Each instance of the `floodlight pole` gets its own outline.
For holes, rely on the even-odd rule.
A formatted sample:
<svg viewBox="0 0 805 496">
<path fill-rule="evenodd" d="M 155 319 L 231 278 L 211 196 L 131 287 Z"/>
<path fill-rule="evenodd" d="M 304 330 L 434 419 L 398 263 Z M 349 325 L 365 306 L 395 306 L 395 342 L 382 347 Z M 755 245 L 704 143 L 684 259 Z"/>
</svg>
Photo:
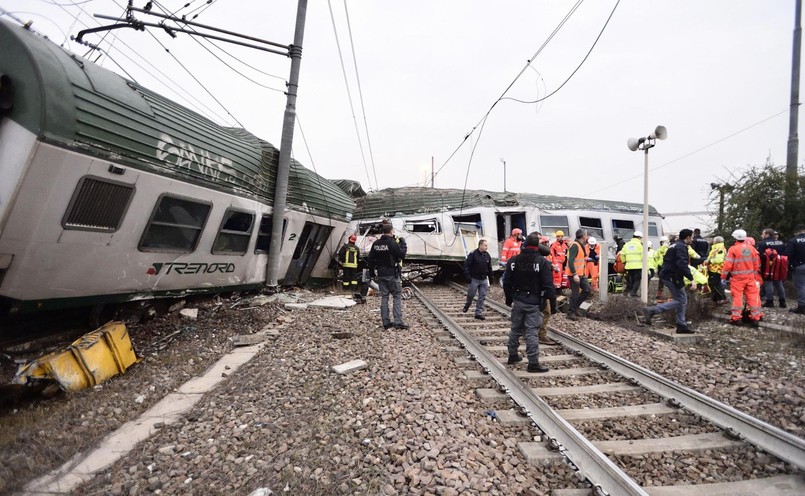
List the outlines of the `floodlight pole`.
<svg viewBox="0 0 805 496">
<path fill-rule="evenodd" d="M 643 214 L 643 239 L 641 239 L 642 249 L 641 292 L 641 299 L 644 304 L 647 304 L 648 298 L 648 237 L 649 233 L 648 216 L 648 152 L 655 144 L 656 139 L 663 140 L 667 138 L 667 129 L 663 126 L 657 126 L 654 132 L 643 138 L 630 138 L 627 142 L 627 146 L 631 151 L 644 150 L 644 191 Z"/>
<path fill-rule="evenodd" d="M 503 189 L 504 193 L 507 191 L 506 176 L 507 175 L 506 170 L 506 162 L 504 158 L 499 159 L 503 165 L 504 170 L 503 179 Z"/>
<path fill-rule="evenodd" d="M 649 147 L 645 147 L 644 154 L 644 188 L 643 211 L 643 227 L 642 252 L 641 290 L 641 301 L 647 305 L 648 291 L 648 239 L 649 235 L 648 230 L 648 157 Z"/>
<path fill-rule="evenodd" d="M 291 153 L 296 115 L 295 108 L 301 60 L 307 4 L 307 0 L 299 0 L 293 45 L 290 46 L 291 65 L 288 86 L 286 108 L 284 114 L 273 209 L 272 214 L 272 233 L 266 270 L 266 281 L 269 290 L 276 290 L 278 283 L 278 278 L 280 255 L 283 239 L 283 222 L 286 205 Z"/>
</svg>

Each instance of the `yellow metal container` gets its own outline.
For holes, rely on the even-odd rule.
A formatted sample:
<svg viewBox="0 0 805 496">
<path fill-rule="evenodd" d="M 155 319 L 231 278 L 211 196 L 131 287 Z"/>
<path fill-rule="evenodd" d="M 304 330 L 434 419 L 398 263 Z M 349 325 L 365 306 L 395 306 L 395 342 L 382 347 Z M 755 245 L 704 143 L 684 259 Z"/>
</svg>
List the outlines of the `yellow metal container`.
<svg viewBox="0 0 805 496">
<path fill-rule="evenodd" d="M 124 373 L 127 368 L 138 361 L 125 325 L 120 322 L 110 322 L 102 327 L 83 336 L 71 344 L 67 349 L 41 357 L 22 366 L 15 377 L 14 383 L 24 384 L 37 379 L 51 379 L 57 381 L 65 391 L 74 391 L 95 386 L 114 376 Z"/>
</svg>

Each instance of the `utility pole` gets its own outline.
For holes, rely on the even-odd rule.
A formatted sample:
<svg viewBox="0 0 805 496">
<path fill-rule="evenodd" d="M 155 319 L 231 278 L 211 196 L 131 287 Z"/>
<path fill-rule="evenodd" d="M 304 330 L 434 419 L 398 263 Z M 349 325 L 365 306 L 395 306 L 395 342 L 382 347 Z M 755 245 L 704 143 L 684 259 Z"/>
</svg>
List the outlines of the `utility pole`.
<svg viewBox="0 0 805 496">
<path fill-rule="evenodd" d="M 798 117 L 800 74 L 801 30 L 801 16 L 802 0 L 796 0 L 792 62 L 789 133 L 787 148 L 786 179 L 785 186 L 785 215 L 788 221 L 793 224 L 797 215 L 795 211 L 795 198 L 798 187 Z"/>
<path fill-rule="evenodd" d="M 307 0 L 299 0 L 297 14 L 294 39 L 293 43 L 290 47 L 291 66 L 288 87 L 286 108 L 284 115 L 273 208 L 272 215 L 272 234 L 268 257 L 266 280 L 269 290 L 276 290 L 278 282 L 279 262 L 283 234 L 282 230 L 286 205 L 291 153 L 296 115 L 295 110 L 295 105 L 297 94 L 307 4 Z"/>
<path fill-rule="evenodd" d="M 501 158 L 500 161 L 503 165 L 504 172 L 503 177 L 503 193 L 507 192 L 506 175 L 506 162 L 504 158 Z"/>
<path fill-rule="evenodd" d="M 432 179 L 431 187 L 434 188 L 435 188 L 435 182 L 434 163 L 434 158 L 432 155 L 431 172 L 431 181 Z"/>
</svg>

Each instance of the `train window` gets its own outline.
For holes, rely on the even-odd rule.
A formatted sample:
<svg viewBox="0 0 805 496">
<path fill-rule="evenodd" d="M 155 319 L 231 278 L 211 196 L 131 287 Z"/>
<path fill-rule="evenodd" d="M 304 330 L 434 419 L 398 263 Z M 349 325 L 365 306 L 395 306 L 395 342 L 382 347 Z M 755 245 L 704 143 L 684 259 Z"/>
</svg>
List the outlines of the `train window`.
<svg viewBox="0 0 805 496">
<path fill-rule="evenodd" d="M 618 235 L 622 238 L 626 240 L 631 238 L 634 231 L 634 222 L 630 220 L 625 220 L 613 219 L 612 224 L 613 236 Z"/>
<path fill-rule="evenodd" d="M 657 237 L 660 235 L 659 234 L 656 222 L 649 222 L 648 235 L 652 237 Z"/>
<path fill-rule="evenodd" d="M 62 221 L 63 229 L 103 232 L 114 232 L 119 228 L 132 199 L 135 189 L 132 185 L 93 177 L 85 176 L 80 179 Z"/>
<path fill-rule="evenodd" d="M 452 217 L 454 224 L 454 234 L 458 235 L 460 230 L 465 233 L 478 233 L 479 235 L 483 235 L 483 228 L 480 214 L 473 214 L 469 215 L 453 216 Z"/>
<path fill-rule="evenodd" d="M 140 251 L 192 252 L 196 247 L 211 209 L 212 205 L 208 203 L 203 203 L 170 196 L 161 196 L 157 203 L 139 246 Z"/>
<path fill-rule="evenodd" d="M 582 229 L 586 229 L 588 231 L 588 235 L 596 238 L 599 240 L 603 240 L 604 236 L 601 218 L 579 217 L 579 224 Z"/>
<path fill-rule="evenodd" d="M 570 235 L 569 225 L 567 216 L 561 215 L 540 215 L 540 220 L 541 232 L 547 236 L 554 236 L 557 230 L 562 230 L 566 237 Z"/>
<path fill-rule="evenodd" d="M 440 225 L 436 219 L 428 219 L 424 220 L 412 220 L 404 222 L 404 230 L 411 232 L 429 234 L 437 234 L 441 232 Z"/>
<path fill-rule="evenodd" d="M 272 215 L 263 215 L 261 221 L 257 241 L 255 248 L 255 253 L 268 253 L 270 248 L 272 233 L 273 219 Z M 283 219 L 283 223 L 282 232 L 283 233 L 282 238 L 284 238 L 287 225 L 287 219 Z"/>
<path fill-rule="evenodd" d="M 242 255 L 246 253 L 251 235 L 254 222 L 254 213 L 232 210 L 230 209 L 226 211 L 221 228 L 213 244 L 212 254 L 225 254 Z"/>
<path fill-rule="evenodd" d="M 382 234 L 382 223 L 378 222 L 368 223 L 359 224 L 358 231 L 361 236 L 375 236 L 380 237 Z"/>
</svg>

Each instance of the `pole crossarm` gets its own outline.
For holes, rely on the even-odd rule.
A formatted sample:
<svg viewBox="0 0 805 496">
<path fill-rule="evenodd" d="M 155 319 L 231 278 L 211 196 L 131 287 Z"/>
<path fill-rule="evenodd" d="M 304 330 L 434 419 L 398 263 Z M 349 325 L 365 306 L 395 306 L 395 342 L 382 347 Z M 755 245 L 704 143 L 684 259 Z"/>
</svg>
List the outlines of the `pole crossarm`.
<svg viewBox="0 0 805 496">
<path fill-rule="evenodd" d="M 135 7 L 129 2 L 125 18 L 116 17 L 99 14 L 94 14 L 97 18 L 115 21 L 118 23 L 107 26 L 102 26 L 81 30 L 75 38 L 76 42 L 83 43 L 82 38 L 87 34 L 121 28 L 132 28 L 139 31 L 144 31 L 146 27 L 162 28 L 171 36 L 175 38 L 177 32 L 225 42 L 280 55 L 291 58 L 292 46 L 278 43 L 230 31 L 168 15 L 158 13 Z M 138 12 L 157 17 L 183 25 L 204 29 L 233 37 L 256 42 L 257 44 L 242 41 L 217 35 L 200 32 L 193 29 L 187 29 L 180 27 L 169 26 L 163 21 L 156 23 L 141 21 L 134 17 L 133 12 Z"/>
</svg>

